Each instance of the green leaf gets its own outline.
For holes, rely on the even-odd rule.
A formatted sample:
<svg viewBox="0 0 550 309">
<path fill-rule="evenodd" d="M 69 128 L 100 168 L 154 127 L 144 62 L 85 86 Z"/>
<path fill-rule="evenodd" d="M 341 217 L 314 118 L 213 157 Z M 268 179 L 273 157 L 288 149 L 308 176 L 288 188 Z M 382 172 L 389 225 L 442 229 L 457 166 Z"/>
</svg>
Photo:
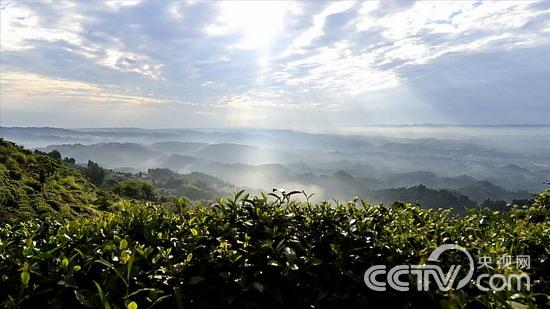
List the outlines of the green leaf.
<svg viewBox="0 0 550 309">
<path fill-rule="evenodd" d="M 23 272 L 21 272 L 20 276 L 21 282 L 25 287 L 29 285 L 28 284 L 30 279 L 30 273 L 25 271 Z"/>
<path fill-rule="evenodd" d="M 69 260 L 65 257 L 62 261 L 62 266 L 66 268 L 66 266 L 67 268 L 69 264 Z"/>
<path fill-rule="evenodd" d="M 159 291 L 153 288 L 141 288 L 143 289 L 139 289 L 129 294 L 128 294 L 126 298 L 129 298 L 134 296 L 140 293 L 145 292 L 152 292 Z"/>
<path fill-rule="evenodd" d="M 104 292 L 100 285 L 95 281 L 93 281 L 98 291 L 99 296 L 102 304 L 103 304 L 104 309 L 111 309 L 111 307 L 106 297 L 105 296 Z"/>
<path fill-rule="evenodd" d="M 126 239 L 122 239 L 120 242 L 119 247 L 120 250 L 124 250 L 128 248 L 128 243 Z"/>
<path fill-rule="evenodd" d="M 191 253 L 189 253 L 186 258 L 185 260 L 186 264 L 190 263 L 193 257 L 193 254 Z"/>
<path fill-rule="evenodd" d="M 133 301 L 131 302 L 127 305 L 127 309 L 137 309 L 138 307 L 137 303 Z"/>
</svg>

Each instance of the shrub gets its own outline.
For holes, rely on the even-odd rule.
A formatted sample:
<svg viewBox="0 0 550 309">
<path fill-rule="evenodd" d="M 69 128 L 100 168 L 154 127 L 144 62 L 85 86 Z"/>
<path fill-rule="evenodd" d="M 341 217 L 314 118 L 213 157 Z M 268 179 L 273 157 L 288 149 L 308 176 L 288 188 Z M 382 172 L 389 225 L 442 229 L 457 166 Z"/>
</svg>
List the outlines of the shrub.
<svg viewBox="0 0 550 309">
<path fill-rule="evenodd" d="M 266 196 L 251 197 L 241 192 L 231 199 L 221 199 L 214 205 L 205 207 L 189 205 L 184 199 L 176 212 L 159 205 L 121 201 L 113 206 L 113 212 L 90 217 L 62 221 L 35 219 L 0 227 L 0 269 L 2 284 L 0 299 L 4 306 L 23 307 L 102 307 L 123 308 L 134 301 L 139 307 L 224 307 L 247 308 L 270 307 L 325 308 L 380 306 L 392 307 L 516 307 L 548 305 L 550 224 L 548 206 L 550 190 L 537 197 L 531 208 L 514 209 L 506 213 L 480 209 L 459 217 L 446 210 L 427 210 L 411 204 L 397 203 L 390 207 L 372 206 L 356 201 L 335 205 L 327 202 L 316 205 L 291 201 L 290 194 L 278 195 L 270 202 Z M 469 285 L 462 290 L 417 292 L 374 292 L 367 289 L 363 281 L 364 270 L 373 265 L 419 264 L 435 247 L 447 243 L 458 243 L 476 256 L 487 255 L 494 259 L 501 254 L 530 255 L 532 291 L 518 291 L 482 292 Z M 463 259 L 451 255 L 444 263 L 457 264 Z"/>
</svg>

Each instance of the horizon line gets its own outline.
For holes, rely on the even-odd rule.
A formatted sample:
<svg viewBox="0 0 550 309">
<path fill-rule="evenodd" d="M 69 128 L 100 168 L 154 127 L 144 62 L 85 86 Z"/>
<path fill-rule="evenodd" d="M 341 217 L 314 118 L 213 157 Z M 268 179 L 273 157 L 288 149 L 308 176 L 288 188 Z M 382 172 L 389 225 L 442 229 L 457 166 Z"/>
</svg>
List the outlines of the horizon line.
<svg viewBox="0 0 550 309">
<path fill-rule="evenodd" d="M 57 129 L 80 130 L 116 129 L 130 129 L 153 130 L 208 130 L 213 129 L 244 130 L 266 130 L 297 131 L 296 129 L 290 128 L 284 128 L 248 127 L 231 127 L 227 126 L 213 127 L 161 127 L 153 128 L 133 126 L 108 127 L 70 127 L 34 125 L 26 126 L 8 126 L 0 125 L 0 129 Z M 550 124 L 481 124 L 460 124 L 438 123 L 406 123 L 404 124 L 374 124 L 350 126 L 336 126 L 330 127 L 335 129 L 339 128 L 384 127 L 550 127 Z"/>
</svg>

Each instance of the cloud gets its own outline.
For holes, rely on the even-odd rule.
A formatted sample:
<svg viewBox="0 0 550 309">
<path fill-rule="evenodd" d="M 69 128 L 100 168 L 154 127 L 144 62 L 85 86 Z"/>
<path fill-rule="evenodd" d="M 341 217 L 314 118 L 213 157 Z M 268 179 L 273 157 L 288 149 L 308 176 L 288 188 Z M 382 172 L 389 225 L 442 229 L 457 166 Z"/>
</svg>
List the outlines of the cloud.
<svg viewBox="0 0 550 309">
<path fill-rule="evenodd" d="M 109 87 L 100 85 L 68 80 L 58 79 L 54 79 L 39 75 L 30 73 L 3 71 L 0 77 L 0 84 L 2 89 L 1 98 L 8 103 L 17 102 L 17 104 L 22 104 L 30 98 L 34 100 L 41 98 L 47 98 L 51 100 L 68 101 L 84 101 L 88 103 L 113 104 L 129 104 L 131 105 L 168 103 L 172 101 L 156 97 L 139 96 L 114 86 Z"/>
<path fill-rule="evenodd" d="M 445 55 L 429 63 L 409 67 L 403 70 L 406 80 L 407 87 L 414 89 L 416 94 L 423 101 L 428 103 L 432 111 L 449 116 L 449 123 L 471 123 L 475 124 L 484 123 L 496 124 L 501 123 L 525 123 L 525 119 L 529 119 L 529 123 L 547 123 L 549 93 L 545 86 L 550 84 L 550 64 L 544 57 L 540 57 L 540 53 L 550 54 L 550 45 L 540 49 L 520 48 L 510 49 L 503 51 L 491 51 L 466 55 L 455 53 Z M 540 114 L 536 111 L 545 111 Z"/>
<path fill-rule="evenodd" d="M 261 108 L 276 109 L 286 111 L 290 111 L 314 109 L 325 111 L 339 111 L 333 105 L 319 102 L 299 102 L 293 101 L 288 94 L 283 91 L 264 91 L 252 90 L 240 95 L 228 96 L 223 97 L 212 106 L 218 108 L 228 108 L 237 112 L 241 109 L 250 109 Z"/>
<path fill-rule="evenodd" d="M 54 23 L 49 25 L 44 25 L 43 19 L 31 9 L 23 5 L 20 6 L 13 3 L 9 3 L 1 5 L 1 25 L 0 29 L 1 33 L 1 51 L 21 51 L 33 48 L 32 41 L 38 40 L 51 42 L 60 41 L 65 41 L 78 46 L 82 41 L 78 33 L 80 30 L 80 20 L 82 16 L 76 15 L 68 14 L 58 20 Z M 58 8 L 62 9 L 71 10 L 71 5 L 63 5 Z"/>
<path fill-rule="evenodd" d="M 80 12 L 77 3 L 61 2 L 55 4 L 55 9 L 48 8 L 43 15 L 33 9 L 31 4 L 23 5 L 17 5 L 11 2 L 2 8 L 2 52 L 21 52 L 39 47 L 42 42 L 61 44 L 66 44 L 66 51 L 83 56 L 96 63 L 110 68 L 116 71 L 127 72 L 134 72 L 153 79 L 160 79 L 160 69 L 163 65 L 154 61 L 148 56 L 126 50 L 117 37 L 108 37 L 100 44 L 94 42 L 85 35 L 85 25 L 91 18 Z M 137 5 L 140 1 L 110 1 L 103 3 L 107 6 L 116 10 L 122 7 Z"/>
<path fill-rule="evenodd" d="M 349 95 L 353 96 L 366 91 L 377 91 L 394 87 L 398 85 L 398 80 L 395 73 L 391 71 L 378 70 L 373 63 L 373 59 L 360 54 L 356 55 L 352 52 L 350 43 L 346 41 L 342 41 L 334 44 L 334 46 L 320 48 L 311 56 L 297 60 L 291 61 L 283 65 L 281 72 L 281 81 L 285 81 L 287 85 L 298 87 L 303 89 L 307 92 L 318 89 L 330 93 L 335 93 L 339 95 Z"/>
<path fill-rule="evenodd" d="M 267 1 L 215 2 L 89 1 L 76 3 L 70 2 L 2 2 L 0 6 L 2 62 L 0 66 L 4 86 L 1 92 L 2 106 L 14 106 L 26 100 L 50 106 L 69 99 L 94 104 L 135 103 L 159 108 L 157 115 L 171 118 L 167 111 L 197 112 L 197 122 L 214 127 L 228 118 L 224 113 L 246 110 L 248 114 L 285 118 L 284 111 L 301 111 L 292 117 L 298 122 L 321 123 L 328 119 L 335 124 L 353 122 L 407 120 L 412 116 L 424 118 L 413 122 L 437 122 L 441 119 L 449 119 L 458 123 L 471 121 L 458 99 L 470 102 L 484 102 L 475 120 L 491 122 L 495 111 L 519 102 L 534 112 L 522 114 L 518 122 L 540 121 L 539 115 L 550 112 L 541 102 L 550 100 L 550 94 L 542 83 L 535 81 L 528 85 L 521 81 L 514 83 L 514 72 L 526 78 L 542 78 L 550 73 L 548 67 L 541 64 L 547 58 L 550 41 L 550 7 L 543 1 L 487 1 L 415 2 L 391 1 L 285 2 Z M 496 74 L 505 65 L 509 80 Z M 14 73 L 33 77 L 28 81 L 18 77 Z M 159 125 L 166 122 L 155 118 Z M 523 93 L 518 96 L 506 92 Z"/>
<path fill-rule="evenodd" d="M 317 38 L 321 37 L 324 33 L 323 27 L 324 28 L 326 21 L 329 16 L 347 11 L 355 5 L 355 1 L 340 1 L 331 3 L 320 13 L 312 17 L 313 23 L 311 27 L 310 27 L 293 40 L 292 44 L 282 53 L 281 57 L 287 57 L 294 54 L 303 54 L 307 52 L 303 48 L 308 46 Z"/>
<path fill-rule="evenodd" d="M 296 47 L 309 45 L 314 37 L 323 35 L 321 29 L 315 26 L 302 33 L 291 47 L 292 53 L 287 49 L 280 57 L 286 57 L 297 54 L 301 55 L 280 64 L 273 76 L 278 81 L 286 81 L 286 85 L 298 85 L 306 91 L 318 89 L 330 93 L 345 94 L 354 97 L 370 92 L 384 90 L 402 85 L 405 81 L 402 72 L 407 66 L 429 63 L 442 56 L 451 53 L 471 54 L 498 50 L 503 51 L 516 48 L 544 46 L 548 44 L 550 37 L 544 33 L 544 28 L 527 27 L 530 23 L 537 22 L 537 18 L 550 16 L 550 10 L 533 10 L 531 2 L 515 2 L 507 1 L 483 3 L 462 1 L 452 2 L 439 2 L 419 1 L 408 7 L 396 6 L 389 9 L 375 2 L 366 2 L 362 4 L 357 17 L 350 17 L 350 22 L 345 27 L 353 25 L 356 33 L 332 42 L 327 46 L 326 42 L 307 51 Z M 374 35 L 377 40 L 365 46 L 358 38 L 366 33 Z M 317 25 L 323 25 L 326 11 L 313 17 L 318 19 Z"/>
</svg>

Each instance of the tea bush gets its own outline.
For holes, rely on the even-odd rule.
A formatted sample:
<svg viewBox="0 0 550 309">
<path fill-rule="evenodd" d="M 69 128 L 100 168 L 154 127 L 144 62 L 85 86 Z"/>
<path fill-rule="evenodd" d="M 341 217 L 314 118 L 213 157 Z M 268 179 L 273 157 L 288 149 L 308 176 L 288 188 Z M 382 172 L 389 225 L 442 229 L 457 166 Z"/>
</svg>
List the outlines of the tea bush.
<svg viewBox="0 0 550 309">
<path fill-rule="evenodd" d="M 98 212 L 95 216 L 60 220 L 38 218 L 0 226 L 0 303 L 6 307 L 59 307 L 148 308 L 152 307 L 201 308 L 217 307 L 258 308 L 296 307 L 301 308 L 362 308 L 370 306 L 402 307 L 487 308 L 523 308 L 549 305 L 550 189 L 536 197 L 528 209 L 519 208 L 506 212 L 482 210 L 472 211 L 467 216 L 458 216 L 447 210 L 427 210 L 413 204 L 395 203 L 389 207 L 365 204 L 359 200 L 337 205 L 326 202 L 317 205 L 293 200 L 292 193 L 276 192 L 270 196 L 252 197 L 240 192 L 230 199 L 221 199 L 213 205 L 192 205 L 183 198 L 173 207 L 141 202 L 119 201 L 111 207 L 112 212 Z M 471 284 L 460 290 L 418 292 L 414 288 L 409 292 L 386 291 L 382 293 L 369 290 L 363 281 L 364 270 L 373 265 L 422 264 L 433 249 L 442 244 L 459 244 L 475 256 L 490 255 L 494 260 L 502 254 L 531 256 L 531 268 L 526 270 L 531 278 L 532 290 L 489 292 L 481 292 Z M 451 255 L 443 262 L 447 265 L 465 262 L 461 255 Z M 491 269 L 492 273 L 520 271 Z"/>
<path fill-rule="evenodd" d="M 70 165 L 59 159 L 60 155 L 52 155 L 26 149 L 13 143 L 0 138 L 0 219 L 4 221 L 12 219 L 18 220 L 22 218 L 28 219 L 38 216 L 50 216 L 69 217 L 80 216 L 95 213 L 97 201 L 97 188 L 75 167 Z"/>
</svg>

